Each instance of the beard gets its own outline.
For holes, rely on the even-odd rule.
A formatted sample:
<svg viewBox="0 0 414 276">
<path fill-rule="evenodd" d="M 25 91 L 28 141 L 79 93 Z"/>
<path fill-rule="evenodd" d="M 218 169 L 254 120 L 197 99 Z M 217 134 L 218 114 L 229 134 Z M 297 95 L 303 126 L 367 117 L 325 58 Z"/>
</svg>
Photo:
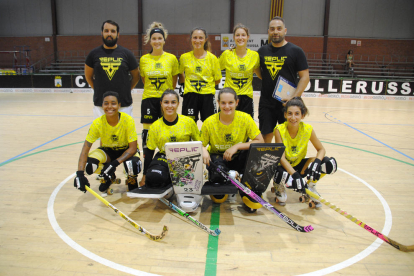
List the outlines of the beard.
<svg viewBox="0 0 414 276">
<path fill-rule="evenodd" d="M 271 42 L 277 44 L 275 43 L 279 43 L 282 42 L 285 38 L 285 36 L 281 36 L 281 35 L 277 38 L 272 36 L 271 38 Z"/>
<path fill-rule="evenodd" d="M 116 45 L 117 43 L 117 38 L 118 40 L 117 36 L 115 39 L 112 39 L 112 36 L 109 40 L 108 37 L 109 39 L 109 35 L 106 39 L 102 36 L 103 43 L 108 47 L 112 47 Z"/>
</svg>

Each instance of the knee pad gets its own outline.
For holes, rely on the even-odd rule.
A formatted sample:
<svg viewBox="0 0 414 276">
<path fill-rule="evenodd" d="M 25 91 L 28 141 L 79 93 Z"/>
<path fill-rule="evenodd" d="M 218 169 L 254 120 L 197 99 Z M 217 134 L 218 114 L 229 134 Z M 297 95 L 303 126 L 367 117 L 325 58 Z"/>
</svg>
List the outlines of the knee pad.
<svg viewBox="0 0 414 276">
<path fill-rule="evenodd" d="M 251 209 L 256 210 L 262 207 L 262 205 L 256 201 L 252 199 L 247 196 L 243 196 L 242 199 L 244 204 Z"/>
<path fill-rule="evenodd" d="M 216 203 L 220 204 L 226 201 L 228 197 L 228 194 L 224 194 L 226 195 L 210 195 L 210 197 L 214 203 Z"/>
<path fill-rule="evenodd" d="M 87 161 L 85 168 L 85 172 L 89 175 L 90 175 L 96 172 L 98 174 L 100 173 L 103 167 L 103 164 L 107 161 L 107 157 L 104 151 L 100 149 L 95 149 L 89 153 Z"/>
<path fill-rule="evenodd" d="M 337 170 L 337 163 L 335 158 L 331 157 L 324 157 L 321 164 L 321 172 L 327 174 L 332 174 L 336 172 Z"/>
<path fill-rule="evenodd" d="M 276 169 L 275 176 L 274 174 L 273 181 L 277 184 L 286 185 L 288 182 L 290 176 L 288 172 L 281 166 L 278 166 Z"/>
<path fill-rule="evenodd" d="M 136 176 L 141 172 L 142 168 L 142 163 L 140 159 L 138 154 L 136 154 L 136 155 L 132 157 L 125 161 L 124 162 L 124 167 L 125 171 L 128 176 Z"/>
<path fill-rule="evenodd" d="M 159 187 L 164 187 L 171 183 L 171 180 L 168 167 L 156 163 L 149 167 L 146 173 L 146 177 L 145 181 L 147 186 L 156 188 Z"/>
</svg>

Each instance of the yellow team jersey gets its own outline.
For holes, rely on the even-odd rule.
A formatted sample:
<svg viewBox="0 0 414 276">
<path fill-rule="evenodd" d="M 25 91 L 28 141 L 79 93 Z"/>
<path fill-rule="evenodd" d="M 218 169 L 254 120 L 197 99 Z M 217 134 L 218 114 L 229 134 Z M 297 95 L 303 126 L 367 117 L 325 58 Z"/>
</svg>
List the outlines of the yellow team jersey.
<svg viewBox="0 0 414 276">
<path fill-rule="evenodd" d="M 140 58 L 140 72 L 141 76 L 144 80 L 144 90 L 142 99 L 151 98 L 160 98 L 163 92 L 168 89 L 176 89 L 173 86 L 173 76 L 179 75 L 179 68 L 178 61 L 175 55 L 165 52 L 159 56 L 154 56 L 150 54 L 146 54 Z"/>
<path fill-rule="evenodd" d="M 219 118 L 221 112 L 210 116 L 203 123 L 201 131 L 201 137 L 204 147 L 209 145 L 208 152 L 216 154 L 222 154 L 229 148 L 238 143 L 242 143 L 246 142 L 248 137 L 252 140 L 260 134 L 260 130 L 249 114 L 239 111 L 235 111 L 235 115 L 232 123 L 228 125 L 221 123 Z"/>
<path fill-rule="evenodd" d="M 285 157 L 293 167 L 297 166 L 302 160 L 302 159 L 306 157 L 308 143 L 310 139 L 312 132 L 312 126 L 303 122 L 300 122 L 299 127 L 298 133 L 294 139 L 292 139 L 287 128 L 287 122 L 278 125 L 274 128 L 278 130 L 281 136 L 283 143 L 286 147 L 285 152 Z"/>
<path fill-rule="evenodd" d="M 181 55 L 180 60 L 180 73 L 185 73 L 185 83 L 184 94 L 192 92 L 200 94 L 215 94 L 215 81 L 220 80 L 222 77 L 219 62 L 216 56 L 208 51 L 205 57 L 201 59 L 197 59 L 194 55 L 193 51 Z"/>
<path fill-rule="evenodd" d="M 260 60 L 258 52 L 247 49 L 247 53 L 243 58 L 239 58 L 236 53 L 235 49 L 230 50 L 225 50 L 221 55 L 219 59 L 220 63 L 221 70 L 225 70 L 226 74 L 226 78 L 225 82 L 224 87 L 229 87 L 233 89 L 239 95 L 246 95 L 253 99 L 253 86 L 252 88 L 253 73 L 254 69 L 260 67 Z"/>
<path fill-rule="evenodd" d="M 129 147 L 129 143 L 137 140 L 137 136 L 134 119 L 129 115 L 120 111 L 120 119 L 117 125 L 113 127 L 114 126 L 109 125 L 106 118 L 106 114 L 94 120 L 89 130 L 86 140 L 91 143 L 93 143 L 99 138 L 101 137 L 102 147 L 107 147 L 111 148 L 115 150 L 125 149 Z"/>
<path fill-rule="evenodd" d="M 179 142 L 196 141 L 200 141 L 200 134 L 196 124 L 195 124 L 194 120 L 184 115 L 178 114 L 178 120 L 176 124 L 171 126 L 164 123 L 163 117 L 160 118 L 152 124 L 149 130 L 148 134 L 147 147 L 151 150 L 155 150 L 157 147 L 161 153 L 165 153 L 164 145 L 168 142 Z"/>
</svg>

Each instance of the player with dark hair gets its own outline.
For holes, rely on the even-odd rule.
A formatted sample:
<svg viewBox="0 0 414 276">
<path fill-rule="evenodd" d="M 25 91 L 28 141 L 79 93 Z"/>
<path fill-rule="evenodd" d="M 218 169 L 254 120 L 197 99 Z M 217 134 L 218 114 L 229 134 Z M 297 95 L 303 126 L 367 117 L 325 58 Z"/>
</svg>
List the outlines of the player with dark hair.
<svg viewBox="0 0 414 276">
<path fill-rule="evenodd" d="M 183 115 L 177 114 L 177 109 L 179 105 L 179 95 L 173 90 L 166 90 L 161 96 L 160 101 L 162 113 L 162 117 L 153 123 L 150 128 L 148 134 L 147 145 L 149 153 L 145 155 L 144 164 L 144 174 L 141 183 L 149 186 L 152 188 L 157 188 L 164 187 L 170 184 L 171 182 L 167 160 L 166 159 L 164 145 L 168 142 L 177 142 L 200 141 L 200 135 L 196 123 L 190 118 Z M 154 151 L 158 148 L 159 152 L 153 157 Z"/>
<path fill-rule="evenodd" d="M 119 25 L 115 22 L 111 20 L 107 20 L 101 25 L 103 45 L 92 50 L 88 55 L 85 62 L 85 77 L 89 85 L 94 91 L 93 97 L 94 107 L 93 112 L 96 119 L 105 114 L 102 108 L 103 94 L 107 91 L 114 91 L 118 93 L 121 106 L 120 111 L 133 116 L 132 98 L 131 91 L 139 81 L 139 74 L 138 63 L 131 51 L 117 44 L 119 36 Z"/>
<path fill-rule="evenodd" d="M 273 93 L 276 85 L 281 77 L 297 86 L 294 92 L 287 98 L 281 100 L 285 102 L 296 96 L 301 96 L 306 87 L 309 82 L 309 71 L 306 57 L 302 49 L 290 42 L 287 42 L 285 38 L 287 31 L 283 18 L 279 17 L 275 17 L 270 21 L 268 30 L 269 38 L 269 43 L 261 47 L 258 51 L 260 58 L 260 63 L 262 79 L 262 84 L 261 95 L 259 103 L 259 126 L 266 143 L 270 143 L 273 138 L 273 130 L 277 123 L 281 124 L 285 121 L 283 113 L 283 103 L 273 97 Z M 299 75 L 299 81 L 297 81 L 297 75 Z"/>
<path fill-rule="evenodd" d="M 90 186 L 88 179 L 85 176 L 85 172 L 89 175 L 95 173 L 101 175 L 104 179 L 99 188 L 100 192 L 105 192 L 116 178 L 115 173 L 117 167 L 123 162 L 125 171 L 128 176 L 127 182 L 129 191 L 137 187 L 137 177 L 141 170 L 141 162 L 137 145 L 137 136 L 134 119 L 127 114 L 119 111 L 121 106 L 118 93 L 110 91 L 103 94 L 103 103 L 102 107 L 105 114 L 94 120 L 88 132 L 79 158 L 77 175 L 74 181 L 74 186 L 81 191 L 86 192 L 85 186 Z M 92 144 L 100 138 L 101 140 L 101 147 L 90 152 Z"/>
<path fill-rule="evenodd" d="M 300 97 L 295 97 L 286 103 L 284 114 L 286 122 L 275 127 L 274 132 L 276 143 L 283 143 L 286 147 L 285 152 L 280 161 L 281 166 L 277 167 L 273 182 L 275 190 L 277 201 L 280 205 L 285 205 L 287 198 L 285 187 L 290 187 L 296 190 L 303 192 L 306 186 L 313 192 L 319 195 L 315 187 L 318 180 L 326 174 L 332 174 L 336 172 L 337 168 L 337 164 L 335 158 L 325 156 L 326 151 L 316 134 L 311 125 L 301 121 L 308 113 L 307 108 L 303 101 Z M 307 153 L 307 147 L 309 140 L 315 148 L 317 152 L 316 156 L 311 158 L 305 158 Z M 303 177 L 307 177 L 311 181 L 308 186 Z M 318 208 L 322 205 L 319 201 L 313 200 Z"/>
<path fill-rule="evenodd" d="M 201 28 L 195 28 L 192 31 L 190 36 L 193 50 L 180 56 L 180 82 L 184 87 L 183 97 L 182 114 L 191 117 L 197 122 L 199 114 L 200 112 L 200 119 L 203 121 L 216 112 L 215 98 L 215 85 L 219 83 L 222 77 L 219 62 L 216 56 L 210 52 L 210 45 L 206 30 Z"/>
<path fill-rule="evenodd" d="M 247 43 L 249 39 L 249 29 L 245 26 L 241 24 L 237 24 L 234 28 L 233 33 L 233 37 L 235 44 L 234 48 L 224 51 L 219 58 L 221 69 L 226 71 L 226 79 L 224 87 L 231 87 L 237 93 L 239 101 L 236 109 L 247 113 L 254 118 L 253 88 L 252 84 L 254 72 L 261 79 L 260 60 L 258 53 L 247 48 Z"/>
<path fill-rule="evenodd" d="M 201 137 L 203 144 L 203 162 L 208 165 L 212 162 L 222 166 L 227 169 L 236 171 L 240 174 L 244 174 L 244 167 L 248 149 L 251 143 L 263 143 L 263 139 L 259 129 L 253 119 L 246 113 L 236 110 L 238 102 L 238 97 L 235 91 L 231 88 L 227 87 L 220 90 L 218 96 L 218 104 L 220 108 L 220 112 L 211 116 L 203 123 L 201 131 Z M 215 171 L 209 170 L 209 181 L 212 183 L 220 183 L 225 181 L 224 178 Z M 228 195 L 215 195 L 211 197 L 214 202 L 221 203 L 227 199 Z"/>
<path fill-rule="evenodd" d="M 162 23 L 157 22 L 153 22 L 147 30 L 144 43 L 150 42 L 152 48 L 150 53 L 142 56 L 140 60 L 140 71 L 144 87 L 141 106 L 141 123 L 143 124 L 142 139 L 143 155 L 145 159 L 148 154 L 151 154 L 151 150 L 147 146 L 147 139 L 148 131 L 151 125 L 162 116 L 161 111 L 160 98 L 163 92 L 168 89 L 174 89 L 176 85 L 179 71 L 179 66 L 177 58 L 172 54 L 165 52 L 163 48 L 168 35 L 168 31 L 164 27 Z M 141 180 L 140 185 L 144 185 L 145 181 L 145 177 Z M 146 166 L 144 166 L 144 176 L 146 172 Z"/>
</svg>

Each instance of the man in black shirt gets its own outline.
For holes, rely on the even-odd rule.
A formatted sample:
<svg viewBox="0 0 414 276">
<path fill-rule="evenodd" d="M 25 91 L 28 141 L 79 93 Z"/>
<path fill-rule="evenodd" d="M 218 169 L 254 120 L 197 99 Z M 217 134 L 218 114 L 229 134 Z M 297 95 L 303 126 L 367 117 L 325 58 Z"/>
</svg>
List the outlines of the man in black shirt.
<svg viewBox="0 0 414 276">
<path fill-rule="evenodd" d="M 300 97 L 307 86 L 309 82 L 309 73 L 308 66 L 305 54 L 301 48 L 285 40 L 285 36 L 287 32 L 283 18 L 279 17 L 275 17 L 270 21 L 268 30 L 269 38 L 269 43 L 261 47 L 258 51 L 260 58 L 260 63 L 262 79 L 262 84 L 261 95 L 259 103 L 259 127 L 264 138 L 265 143 L 270 143 L 273 138 L 273 131 L 276 125 L 285 122 L 283 107 L 287 101 L 294 97 Z M 289 98 L 283 99 L 283 103 L 273 97 L 273 92 L 280 76 L 297 85 L 295 92 Z M 299 80 L 296 78 L 299 74 Z"/>
<path fill-rule="evenodd" d="M 114 91 L 119 94 L 121 107 L 119 111 L 124 112 L 132 116 L 132 99 L 131 90 L 135 87 L 139 80 L 139 75 L 138 62 L 131 51 L 117 44 L 119 36 L 119 27 L 117 23 L 111 20 L 106 20 L 102 26 L 102 35 L 103 45 L 92 50 L 87 57 L 85 63 L 85 78 L 94 91 L 93 99 L 94 103 L 94 115 L 96 119 L 104 114 L 102 107 L 103 99 L 102 97 L 105 91 Z"/>
</svg>

